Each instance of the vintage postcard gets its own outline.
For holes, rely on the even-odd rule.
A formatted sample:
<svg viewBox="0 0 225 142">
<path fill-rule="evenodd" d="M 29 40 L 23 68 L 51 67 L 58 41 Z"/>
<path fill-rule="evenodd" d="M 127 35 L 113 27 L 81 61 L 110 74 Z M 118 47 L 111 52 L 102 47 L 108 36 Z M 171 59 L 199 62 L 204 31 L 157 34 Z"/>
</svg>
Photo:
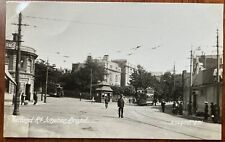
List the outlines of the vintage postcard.
<svg viewBox="0 0 225 142">
<path fill-rule="evenodd" d="M 160 3 L 80 2 L 11 2 L 6 3 L 5 89 L 4 106 L 4 137 L 61 138 L 92 138 L 147 139 L 177 139 L 220 140 L 221 136 L 223 64 L 223 4 L 194 4 Z"/>
</svg>

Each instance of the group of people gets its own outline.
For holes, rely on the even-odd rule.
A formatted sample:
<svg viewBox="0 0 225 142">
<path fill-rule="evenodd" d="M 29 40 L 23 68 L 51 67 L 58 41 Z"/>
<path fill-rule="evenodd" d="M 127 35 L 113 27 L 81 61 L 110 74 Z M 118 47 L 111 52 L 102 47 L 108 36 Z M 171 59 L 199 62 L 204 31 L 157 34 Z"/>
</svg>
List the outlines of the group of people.
<svg viewBox="0 0 225 142">
<path fill-rule="evenodd" d="M 175 114 L 183 115 L 183 103 L 182 102 L 174 101 L 172 107 L 172 113 Z M 165 109 L 166 103 L 163 99 L 161 102 L 162 113 L 163 112 L 165 112 Z"/>
<path fill-rule="evenodd" d="M 183 115 L 183 102 L 174 101 L 173 104 L 172 109 L 172 113 L 175 114 Z"/>
<path fill-rule="evenodd" d="M 20 104 L 22 105 L 26 105 L 25 100 L 26 96 L 23 91 L 22 93 L 21 91 L 20 100 Z M 38 101 L 38 97 L 36 92 L 33 93 L 34 104 L 32 105 L 36 105 Z M 15 95 L 13 95 L 13 99 L 12 103 L 14 106 L 14 104 L 16 100 Z"/>
<path fill-rule="evenodd" d="M 125 103 L 123 98 L 123 94 L 122 93 L 119 97 L 118 102 L 117 100 L 118 112 L 119 118 L 123 118 L 123 111 L 124 105 Z M 109 98 L 108 96 L 105 96 L 105 108 L 107 109 L 108 108 Z"/>
<path fill-rule="evenodd" d="M 219 109 L 218 105 L 217 105 L 212 102 L 211 101 L 210 108 L 210 115 L 209 113 L 209 109 L 208 102 L 205 102 L 204 116 L 204 120 L 207 121 L 208 121 L 208 117 L 210 116 L 213 122 L 216 123 L 218 122 L 218 118 L 219 114 L 218 114 L 220 110 Z"/>
</svg>

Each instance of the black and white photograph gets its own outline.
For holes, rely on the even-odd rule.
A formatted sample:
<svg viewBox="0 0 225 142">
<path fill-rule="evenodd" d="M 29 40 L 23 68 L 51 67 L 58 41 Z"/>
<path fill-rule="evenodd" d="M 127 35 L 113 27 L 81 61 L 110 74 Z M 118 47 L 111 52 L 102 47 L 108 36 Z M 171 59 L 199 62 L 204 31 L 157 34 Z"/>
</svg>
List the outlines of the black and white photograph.
<svg viewBox="0 0 225 142">
<path fill-rule="evenodd" d="M 7 1 L 6 6 L 5 54 L 5 83 L 4 106 L 4 137 L 23 138 L 92 138 L 127 139 L 170 139 L 193 140 L 221 140 L 222 134 L 223 47 L 223 4 L 179 3 L 99 2 L 56 2 L 44 1 L 40 2 L 34 1 Z"/>
</svg>

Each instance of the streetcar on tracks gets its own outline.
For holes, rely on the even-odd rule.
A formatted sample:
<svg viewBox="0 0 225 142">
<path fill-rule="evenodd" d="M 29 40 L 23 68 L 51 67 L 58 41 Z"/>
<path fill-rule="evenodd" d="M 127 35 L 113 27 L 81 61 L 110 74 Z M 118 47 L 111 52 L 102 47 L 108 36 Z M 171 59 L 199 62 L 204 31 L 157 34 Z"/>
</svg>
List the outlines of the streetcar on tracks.
<svg viewBox="0 0 225 142">
<path fill-rule="evenodd" d="M 154 101 L 153 103 L 154 99 L 154 90 L 150 87 L 149 87 L 145 89 L 141 88 L 138 88 L 136 94 L 137 105 L 141 106 L 152 105 L 153 105 Z"/>
</svg>

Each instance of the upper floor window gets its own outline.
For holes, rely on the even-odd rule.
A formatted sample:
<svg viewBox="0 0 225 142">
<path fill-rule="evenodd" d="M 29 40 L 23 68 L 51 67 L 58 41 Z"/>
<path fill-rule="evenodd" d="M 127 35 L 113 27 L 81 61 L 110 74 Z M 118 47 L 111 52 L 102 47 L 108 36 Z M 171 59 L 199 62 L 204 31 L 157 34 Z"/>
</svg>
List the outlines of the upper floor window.
<svg viewBox="0 0 225 142">
<path fill-rule="evenodd" d="M 30 73 L 32 72 L 32 60 L 30 59 L 28 59 L 27 64 L 27 72 Z"/>
</svg>

